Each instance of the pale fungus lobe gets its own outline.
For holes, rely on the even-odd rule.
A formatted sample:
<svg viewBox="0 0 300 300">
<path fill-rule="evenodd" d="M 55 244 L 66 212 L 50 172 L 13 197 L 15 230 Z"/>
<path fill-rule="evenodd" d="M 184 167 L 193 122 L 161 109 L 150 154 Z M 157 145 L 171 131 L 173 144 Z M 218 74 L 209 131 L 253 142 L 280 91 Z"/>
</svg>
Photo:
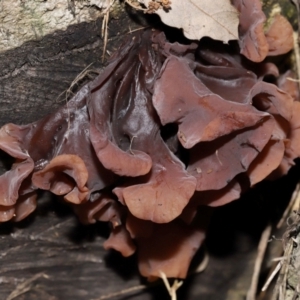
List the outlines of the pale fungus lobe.
<svg viewBox="0 0 300 300">
<path fill-rule="evenodd" d="M 266 33 L 266 37 L 269 48 L 268 56 L 272 56 L 277 55 L 284 54 L 291 50 L 294 46 L 293 39 L 293 27 L 286 18 L 279 14 L 277 14 L 273 19 Z"/>
<path fill-rule="evenodd" d="M 300 110 L 298 86 L 288 81 L 289 72 L 281 76 L 273 63 L 263 61 L 267 55 L 281 54 L 290 50 L 290 44 L 275 35 L 277 26 L 286 22 L 277 17 L 265 36 L 262 29 L 264 17 L 258 0 L 253 5 L 248 1 L 242 6 L 240 1 L 233 1 L 241 16 L 240 29 L 240 50 L 236 44 L 225 45 L 207 38 L 196 44 L 184 45 L 168 42 L 164 34 L 157 30 L 145 30 L 134 33 L 115 53 L 102 73 L 91 82 L 82 87 L 68 103 L 57 111 L 34 123 L 20 126 L 8 124 L 0 128 L 0 149 L 13 158 L 14 162 L 10 170 L 0 176 L 0 221 L 21 221 L 37 207 L 37 189 L 49 191 L 61 197 L 71 206 L 82 223 L 110 222 L 112 232 L 103 246 L 107 249 L 114 249 L 127 256 L 137 253 L 141 275 L 155 280 L 163 272 L 168 277 L 186 278 L 191 259 L 203 242 L 211 208 L 226 204 L 239 198 L 241 193 L 265 178 L 275 178 L 286 173 L 300 154 Z M 252 24 L 251 6 L 256 8 L 256 22 Z M 266 75 L 273 76 L 275 84 L 264 82 Z"/>
</svg>

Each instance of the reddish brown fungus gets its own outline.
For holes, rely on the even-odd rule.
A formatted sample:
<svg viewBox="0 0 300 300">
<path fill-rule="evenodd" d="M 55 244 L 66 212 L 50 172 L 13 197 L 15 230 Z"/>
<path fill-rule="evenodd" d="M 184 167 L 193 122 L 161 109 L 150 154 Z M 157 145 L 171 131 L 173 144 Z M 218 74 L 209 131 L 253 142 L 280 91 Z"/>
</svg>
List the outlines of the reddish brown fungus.
<svg viewBox="0 0 300 300">
<path fill-rule="evenodd" d="M 199 224 L 186 225 L 182 220 L 176 220 L 166 224 L 155 224 L 151 235 L 147 237 L 137 237 L 139 267 L 140 273 L 151 280 L 160 277 L 160 271 L 167 272 L 167 277 L 186 278 L 187 273 L 190 262 L 197 250 L 205 238 L 204 227 Z"/>
<path fill-rule="evenodd" d="M 57 195 L 65 195 L 64 198 L 67 201 L 75 204 L 79 204 L 84 201 L 88 193 L 88 189 L 86 185 L 88 178 L 88 172 L 84 163 L 81 158 L 75 155 L 67 155 L 66 154 L 57 156 L 48 163 L 43 169 L 39 171 L 34 173 L 32 177 L 32 182 L 35 187 L 45 190 L 49 190 L 53 193 Z"/>
<path fill-rule="evenodd" d="M 209 214 L 204 206 L 220 206 L 237 199 L 243 191 L 267 177 L 272 178 L 287 172 L 296 157 L 300 156 L 300 107 L 298 86 L 288 80 L 289 72 L 277 78 L 280 73 L 273 63 L 261 62 L 268 53 L 281 53 L 289 50 L 283 46 L 283 40 L 275 38 L 273 34 L 279 23 L 275 20 L 266 37 L 263 32 L 264 17 L 259 1 L 245 1 L 235 0 L 234 4 L 240 12 L 240 47 L 241 55 L 234 44 L 226 45 L 208 39 L 189 45 L 168 42 L 164 34 L 156 30 L 147 30 L 134 33 L 114 54 L 102 74 L 86 85 L 62 108 L 37 122 L 22 126 L 7 124 L 0 129 L 0 149 L 12 157 L 15 161 L 10 170 L 0 176 L 0 222 L 11 220 L 20 221 L 36 208 L 36 189 L 48 190 L 63 197 L 72 206 L 80 221 L 86 224 L 98 221 L 111 223 L 111 235 L 104 244 L 105 249 L 115 249 L 127 257 L 137 251 L 141 274 L 151 279 L 158 278 L 163 271 L 167 277 L 185 278 L 192 257 L 203 242 Z M 266 75 L 271 75 L 278 84 L 264 83 Z"/>
<path fill-rule="evenodd" d="M 270 119 L 256 126 L 250 128 L 215 140 L 215 141 L 208 143 L 200 143 L 190 150 L 191 160 L 188 169 L 190 173 L 194 175 L 197 179 L 197 191 L 213 190 L 217 190 L 224 187 L 239 173 L 247 171 L 251 163 L 260 152 L 262 151 L 269 140 L 273 131 L 274 123 L 273 119 Z"/>
<path fill-rule="evenodd" d="M 131 255 L 135 252 L 136 248 L 127 230 L 122 226 L 118 226 L 114 228 L 113 228 L 108 239 L 104 242 L 104 248 L 107 249 L 113 249 L 118 251 L 125 257 L 127 257 Z"/>
<path fill-rule="evenodd" d="M 129 211 L 136 217 L 146 220 L 150 220 L 157 223 L 166 223 L 171 221 L 180 215 L 183 209 L 187 204 L 194 192 L 196 187 L 196 179 L 184 170 L 184 165 L 173 155 L 169 151 L 164 154 L 161 149 L 158 149 L 159 157 L 155 162 L 149 178 L 137 185 L 133 185 L 123 188 L 116 188 L 114 191 L 119 198 L 123 199 L 124 203 L 128 206 Z"/>
<path fill-rule="evenodd" d="M 211 92 L 193 73 L 186 60 L 174 57 L 170 57 L 166 61 L 156 82 L 153 98 L 153 103 L 160 117 L 162 124 L 177 122 L 179 126 L 178 137 L 182 145 L 186 148 L 190 148 L 200 142 L 215 140 L 217 138 L 243 128 L 250 127 L 262 121 L 267 115 L 256 110 L 249 104 L 242 104 L 231 101 L 226 101 L 218 95 Z M 170 80 L 174 85 L 167 84 Z"/>
<path fill-rule="evenodd" d="M 286 18 L 279 14 L 277 14 L 272 21 L 272 22 L 269 28 L 266 33 L 266 38 L 269 46 L 269 50 L 268 55 L 271 56 L 278 55 L 286 53 L 292 49 L 293 49 L 294 45 L 293 36 L 293 29 L 291 25 Z"/>
<path fill-rule="evenodd" d="M 0 131 L 0 149 L 12 156 L 15 160 L 15 162 L 10 170 L 3 174 L 0 178 L 0 205 L 6 206 L 10 206 L 15 204 L 19 196 L 19 190 L 21 185 L 23 181 L 32 171 L 34 167 L 34 163 L 27 151 L 23 149 L 21 143 L 22 137 L 25 132 L 17 126 L 12 124 L 9 124 L 2 127 Z"/>
<path fill-rule="evenodd" d="M 36 192 L 32 192 L 32 193 L 27 194 L 19 197 L 18 201 L 15 206 L 13 221 L 17 222 L 22 220 L 32 213 L 36 208 L 37 204 L 37 194 Z"/>
<path fill-rule="evenodd" d="M 256 62 L 260 62 L 264 60 L 267 55 L 269 50 L 269 46 L 265 35 L 263 26 L 266 18 L 262 10 L 262 5 L 260 0 L 232 0 L 233 5 L 236 7 L 239 12 L 239 43 L 241 50 L 241 54 L 245 55 L 249 60 Z"/>
</svg>

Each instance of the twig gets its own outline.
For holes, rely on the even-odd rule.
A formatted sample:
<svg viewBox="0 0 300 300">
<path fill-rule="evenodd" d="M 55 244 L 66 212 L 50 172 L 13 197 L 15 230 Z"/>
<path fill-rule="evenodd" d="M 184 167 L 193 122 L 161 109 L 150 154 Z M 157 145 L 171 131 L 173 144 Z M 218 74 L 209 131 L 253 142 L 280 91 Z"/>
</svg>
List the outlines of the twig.
<svg viewBox="0 0 300 300">
<path fill-rule="evenodd" d="M 181 281 L 175 280 L 175 281 L 172 287 L 170 287 L 170 285 L 165 274 L 161 272 L 161 276 L 162 282 L 158 281 L 145 285 L 141 285 L 133 286 L 133 287 L 116 292 L 101 296 L 100 298 L 92 299 L 93 300 L 104 300 L 111 299 L 115 297 L 122 296 L 133 292 L 140 291 L 159 285 L 162 283 L 165 285 L 171 297 L 171 300 L 176 300 L 176 292 L 179 287 L 183 284 L 183 281 Z M 188 274 L 188 276 L 190 276 L 201 272 L 206 268 L 209 261 L 209 256 L 206 252 L 204 259 L 195 271 Z"/>
<path fill-rule="evenodd" d="M 58 102 L 57 100 L 59 99 L 62 94 L 66 93 L 66 95 L 65 100 L 67 104 L 68 100 L 68 99 L 71 94 L 73 94 L 72 90 L 75 85 L 86 76 L 87 76 L 91 73 L 94 73 L 99 74 L 99 72 L 98 71 L 94 69 L 90 70 L 87 70 L 89 67 L 93 65 L 93 63 L 91 63 L 80 72 L 75 78 L 72 82 L 68 89 L 64 91 L 60 94 L 58 96 L 56 100 L 56 102 Z"/>
<path fill-rule="evenodd" d="M 300 184 L 298 183 L 293 193 L 290 201 L 281 218 L 276 227 L 279 229 L 283 224 L 287 218 L 287 217 L 291 210 L 293 210 L 298 204 L 299 206 L 300 198 L 300 192 L 299 194 L 300 188 Z"/>
<path fill-rule="evenodd" d="M 147 27 L 140 27 L 132 30 L 129 26 L 129 32 L 128 32 L 125 34 L 130 34 L 137 31 L 142 30 L 146 28 L 149 28 L 149 26 L 145 26 Z"/>
<path fill-rule="evenodd" d="M 101 296 L 101 297 L 94 299 L 90 299 L 93 300 L 105 300 L 110 299 L 128 294 L 133 292 L 140 291 L 150 288 L 157 285 L 161 283 L 162 282 L 158 281 L 147 285 L 139 285 L 135 286 L 116 292 Z M 161 272 L 161 278 L 169 293 L 171 297 L 171 300 L 175 300 L 177 299 L 176 292 L 179 287 L 183 284 L 183 281 L 181 281 L 175 280 L 173 286 L 171 287 L 165 274 Z"/>
<path fill-rule="evenodd" d="M 273 279 L 279 271 L 282 265 L 282 264 L 281 260 L 276 266 L 272 273 L 271 274 L 268 278 L 266 282 L 261 290 L 262 292 L 266 291 L 269 285 L 272 281 Z"/>
<path fill-rule="evenodd" d="M 110 3 L 106 9 L 104 13 L 104 15 L 102 23 L 102 27 L 101 34 L 102 38 L 104 38 L 103 52 L 102 55 L 102 62 L 104 61 L 105 57 L 106 50 L 107 46 L 108 36 L 108 27 L 109 17 L 110 9 L 114 3 L 115 1 L 116 0 L 111 0 Z"/>
<path fill-rule="evenodd" d="M 71 221 L 71 222 L 74 220 L 70 219 L 67 219 L 67 220 L 56 224 L 42 231 L 38 234 L 34 235 L 30 235 L 30 240 L 37 240 L 43 235 L 46 233 L 47 233 L 60 228 L 60 227 L 64 226 Z"/>
<path fill-rule="evenodd" d="M 289 77 L 286 78 L 286 79 L 293 82 L 300 82 L 300 79 L 296 79 Z"/>
<path fill-rule="evenodd" d="M 108 33 L 108 27 L 109 15 L 109 11 L 104 15 L 102 23 L 102 30 L 101 35 L 103 39 L 104 37 L 104 42 L 102 56 L 102 62 L 103 62 L 105 58 L 105 54 L 107 45 Z"/>
<path fill-rule="evenodd" d="M 299 50 L 298 37 L 298 35 L 299 37 L 298 32 L 294 32 L 293 34 L 294 42 L 294 50 L 296 62 L 296 66 L 297 76 L 300 81 L 300 57 Z M 299 83 L 299 89 L 300 87 L 300 82 Z"/>
<path fill-rule="evenodd" d="M 32 283 L 36 280 L 42 277 L 45 278 L 49 278 L 49 276 L 43 273 L 39 273 L 37 274 L 21 283 L 22 284 L 17 285 L 16 289 L 12 291 L 8 297 L 7 296 L 6 300 L 12 300 L 25 293 L 32 289 Z"/>
<path fill-rule="evenodd" d="M 193 273 L 193 274 L 195 273 L 199 273 L 203 272 L 206 268 L 209 262 L 209 255 L 207 251 L 205 251 L 204 257 L 200 264 L 199 265 Z"/>
<path fill-rule="evenodd" d="M 288 266 L 289 261 L 293 246 L 292 243 L 288 243 L 285 250 L 284 255 L 287 258 L 281 262 L 281 268 L 280 273 L 277 280 L 273 293 L 272 300 L 276 300 L 278 295 L 279 295 L 279 300 L 284 300 L 284 297 L 285 291 L 283 288 L 286 284 L 284 281 L 287 272 Z"/>
<path fill-rule="evenodd" d="M 261 238 L 258 247 L 258 252 L 255 263 L 254 268 L 254 270 L 252 278 L 250 287 L 247 294 L 247 300 L 254 300 L 256 299 L 256 295 L 258 283 L 259 275 L 264 256 L 267 246 L 270 234 L 271 234 L 272 226 L 268 225 L 264 230 L 261 236 Z"/>
<path fill-rule="evenodd" d="M 169 282 L 165 274 L 166 273 L 160 272 L 161 279 L 162 279 L 169 294 L 171 298 L 171 300 L 177 300 L 177 295 L 176 293 L 178 289 L 182 286 L 183 282 L 184 281 L 178 281 L 176 278 L 172 286 L 170 286 Z"/>
<path fill-rule="evenodd" d="M 286 286 L 286 278 L 288 269 L 288 265 L 290 260 L 292 256 L 291 251 L 292 253 L 292 241 L 288 242 L 284 249 L 284 254 L 280 257 L 274 258 L 273 261 L 279 261 L 278 263 L 271 273 L 263 287 L 261 292 L 265 292 L 272 281 L 278 272 L 280 271 L 273 293 L 272 300 L 276 300 L 279 294 L 279 299 L 284 299 L 285 290 Z M 277 225 L 277 228 L 280 228 L 287 219 L 290 212 L 299 209 L 300 197 L 300 184 L 298 184 L 295 189 L 292 195 L 291 199 L 280 220 Z"/>
<path fill-rule="evenodd" d="M 130 142 L 129 151 L 133 156 L 134 154 L 132 150 L 132 145 L 134 138 L 136 138 L 138 137 L 134 135 L 134 136 L 131 137 Z"/>
</svg>

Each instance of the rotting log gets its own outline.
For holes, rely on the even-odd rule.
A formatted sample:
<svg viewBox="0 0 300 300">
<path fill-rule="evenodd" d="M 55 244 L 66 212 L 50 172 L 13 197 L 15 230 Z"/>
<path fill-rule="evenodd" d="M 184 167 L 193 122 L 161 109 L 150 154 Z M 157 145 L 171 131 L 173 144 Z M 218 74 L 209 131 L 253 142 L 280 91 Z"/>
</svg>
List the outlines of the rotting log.
<svg viewBox="0 0 300 300">
<path fill-rule="evenodd" d="M 54 28 L 41 28 L 41 32 L 47 34 L 34 37 L 32 33 L 37 32 L 35 19 L 40 19 L 37 15 L 34 20 L 27 15 L 20 15 L 28 20 L 23 20 L 26 25 L 12 22 L 11 18 L 8 19 L 12 24 L 3 23 L 2 27 L 12 25 L 18 27 L 10 31 L 17 32 L 22 28 L 33 32 L 21 36 L 23 43 L 14 42 L 9 39 L 6 44 L 2 43 L 0 47 L 0 103 L 1 107 L 0 118 L 1 125 L 8 122 L 27 123 L 36 120 L 60 106 L 62 101 L 66 101 L 63 93 L 69 88 L 72 81 L 88 66 L 93 69 L 101 67 L 103 42 L 101 36 L 102 18 L 96 7 L 88 7 L 95 12 L 92 18 L 75 15 L 73 22 L 71 17 L 63 22 L 62 27 L 58 26 L 58 30 L 51 32 Z M 107 50 L 111 52 L 118 46 L 120 36 L 125 36 L 133 25 L 125 13 L 119 15 L 117 6 L 111 16 L 110 26 L 108 30 L 109 41 Z M 66 15 L 72 14 L 66 5 L 61 8 L 58 4 L 58 8 L 53 8 L 53 14 L 48 14 L 49 21 L 57 15 L 62 15 L 64 10 Z M 0 11 L 0 19 L 5 20 L 9 17 L 14 16 L 14 11 Z M 25 1 L 28 8 L 32 2 L 37 6 L 36 1 Z M 11 1 L 1 1 L 0 6 L 6 4 Z M 32 14 L 42 13 L 37 9 Z M 67 1 L 56 1 L 45 1 L 67 3 Z M 23 1 L 18 1 L 19 5 L 23 6 Z M 83 18 L 82 22 L 75 18 Z M 2 17 L 7 12 L 7 18 Z M 18 34 L 14 38 L 19 39 Z M 15 43 L 19 47 L 13 47 Z"/>
<path fill-rule="evenodd" d="M 0 5 L 1 34 L 0 49 L 0 125 L 10 122 L 24 124 L 36 120 L 60 106 L 65 100 L 65 92 L 76 77 L 88 66 L 92 69 L 100 69 L 102 65 L 101 58 L 103 47 L 101 6 L 105 1 L 32 1 L 15 1 L 1 0 Z M 87 226 L 80 225 L 68 207 L 45 192 L 42 196 L 38 209 L 35 214 L 19 224 L 0 224 L 1 249 L 0 254 L 0 299 L 37 299 L 41 300 L 80 299 L 94 299 L 141 284 L 134 258 L 125 259 L 115 252 L 108 253 L 101 248 L 107 234 L 106 223 Z M 278 183 L 261 185 L 249 193 L 244 200 L 218 209 L 212 224 L 208 240 L 208 248 L 210 259 L 207 269 L 202 274 L 191 275 L 179 292 L 179 299 L 227 299 L 233 300 L 243 299 L 250 283 L 256 252 L 256 247 L 261 231 L 270 219 L 279 217 L 284 201 L 289 198 L 296 181 L 295 176 L 283 179 Z M 109 54 L 118 47 L 122 38 L 139 25 L 132 21 L 117 4 L 112 11 L 108 30 L 109 38 L 107 49 Z M 169 299 L 162 284 L 131 293 L 126 299 Z M 6 158 L 2 155 L 0 173 L 4 172 L 7 162 Z M 125 299 L 126 295 L 117 295 L 114 299 Z M 252 201 L 263 196 L 265 202 Z M 13 29 L 13 23 L 18 27 L 20 29 Z M 6 3 L 15 3 L 8 7 Z"/>
</svg>

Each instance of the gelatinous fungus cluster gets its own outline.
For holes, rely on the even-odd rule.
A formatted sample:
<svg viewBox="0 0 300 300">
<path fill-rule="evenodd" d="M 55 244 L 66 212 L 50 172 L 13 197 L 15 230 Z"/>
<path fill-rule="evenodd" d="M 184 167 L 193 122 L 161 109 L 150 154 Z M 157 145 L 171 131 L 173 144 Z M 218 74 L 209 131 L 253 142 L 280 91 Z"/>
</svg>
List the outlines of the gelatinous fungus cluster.
<svg viewBox="0 0 300 300">
<path fill-rule="evenodd" d="M 284 53 L 292 48 L 290 24 L 284 25 L 287 32 L 282 38 L 274 28 L 286 20 L 281 16 L 276 19 L 265 35 L 263 31 L 264 14 L 258 6 L 253 14 L 246 11 L 248 2 L 260 6 L 259 1 L 249 1 L 240 6 L 240 1 L 233 1 L 240 12 L 240 42 L 227 45 L 207 39 L 187 45 L 168 42 L 163 32 L 156 30 L 146 30 L 135 33 L 116 52 L 103 72 L 94 80 L 86 85 L 63 107 L 54 113 L 32 124 L 21 126 L 10 124 L 3 126 L 0 131 L 0 149 L 15 159 L 12 168 L 0 177 L 0 221 L 21 221 L 35 209 L 38 189 L 47 190 L 69 202 L 82 223 L 111 222 L 111 234 L 103 247 L 115 249 L 127 257 L 137 251 L 141 274 L 149 279 L 159 277 L 162 271 L 169 277 L 185 278 L 192 257 L 204 240 L 207 220 L 207 206 L 220 206 L 239 198 L 241 192 L 266 178 L 275 178 L 286 173 L 300 153 L 300 106 L 297 86 L 286 78 L 293 75 L 289 73 L 281 75 L 274 64 L 264 61 L 266 56 Z M 264 82 L 265 76 L 272 77 L 274 83 Z"/>
</svg>

